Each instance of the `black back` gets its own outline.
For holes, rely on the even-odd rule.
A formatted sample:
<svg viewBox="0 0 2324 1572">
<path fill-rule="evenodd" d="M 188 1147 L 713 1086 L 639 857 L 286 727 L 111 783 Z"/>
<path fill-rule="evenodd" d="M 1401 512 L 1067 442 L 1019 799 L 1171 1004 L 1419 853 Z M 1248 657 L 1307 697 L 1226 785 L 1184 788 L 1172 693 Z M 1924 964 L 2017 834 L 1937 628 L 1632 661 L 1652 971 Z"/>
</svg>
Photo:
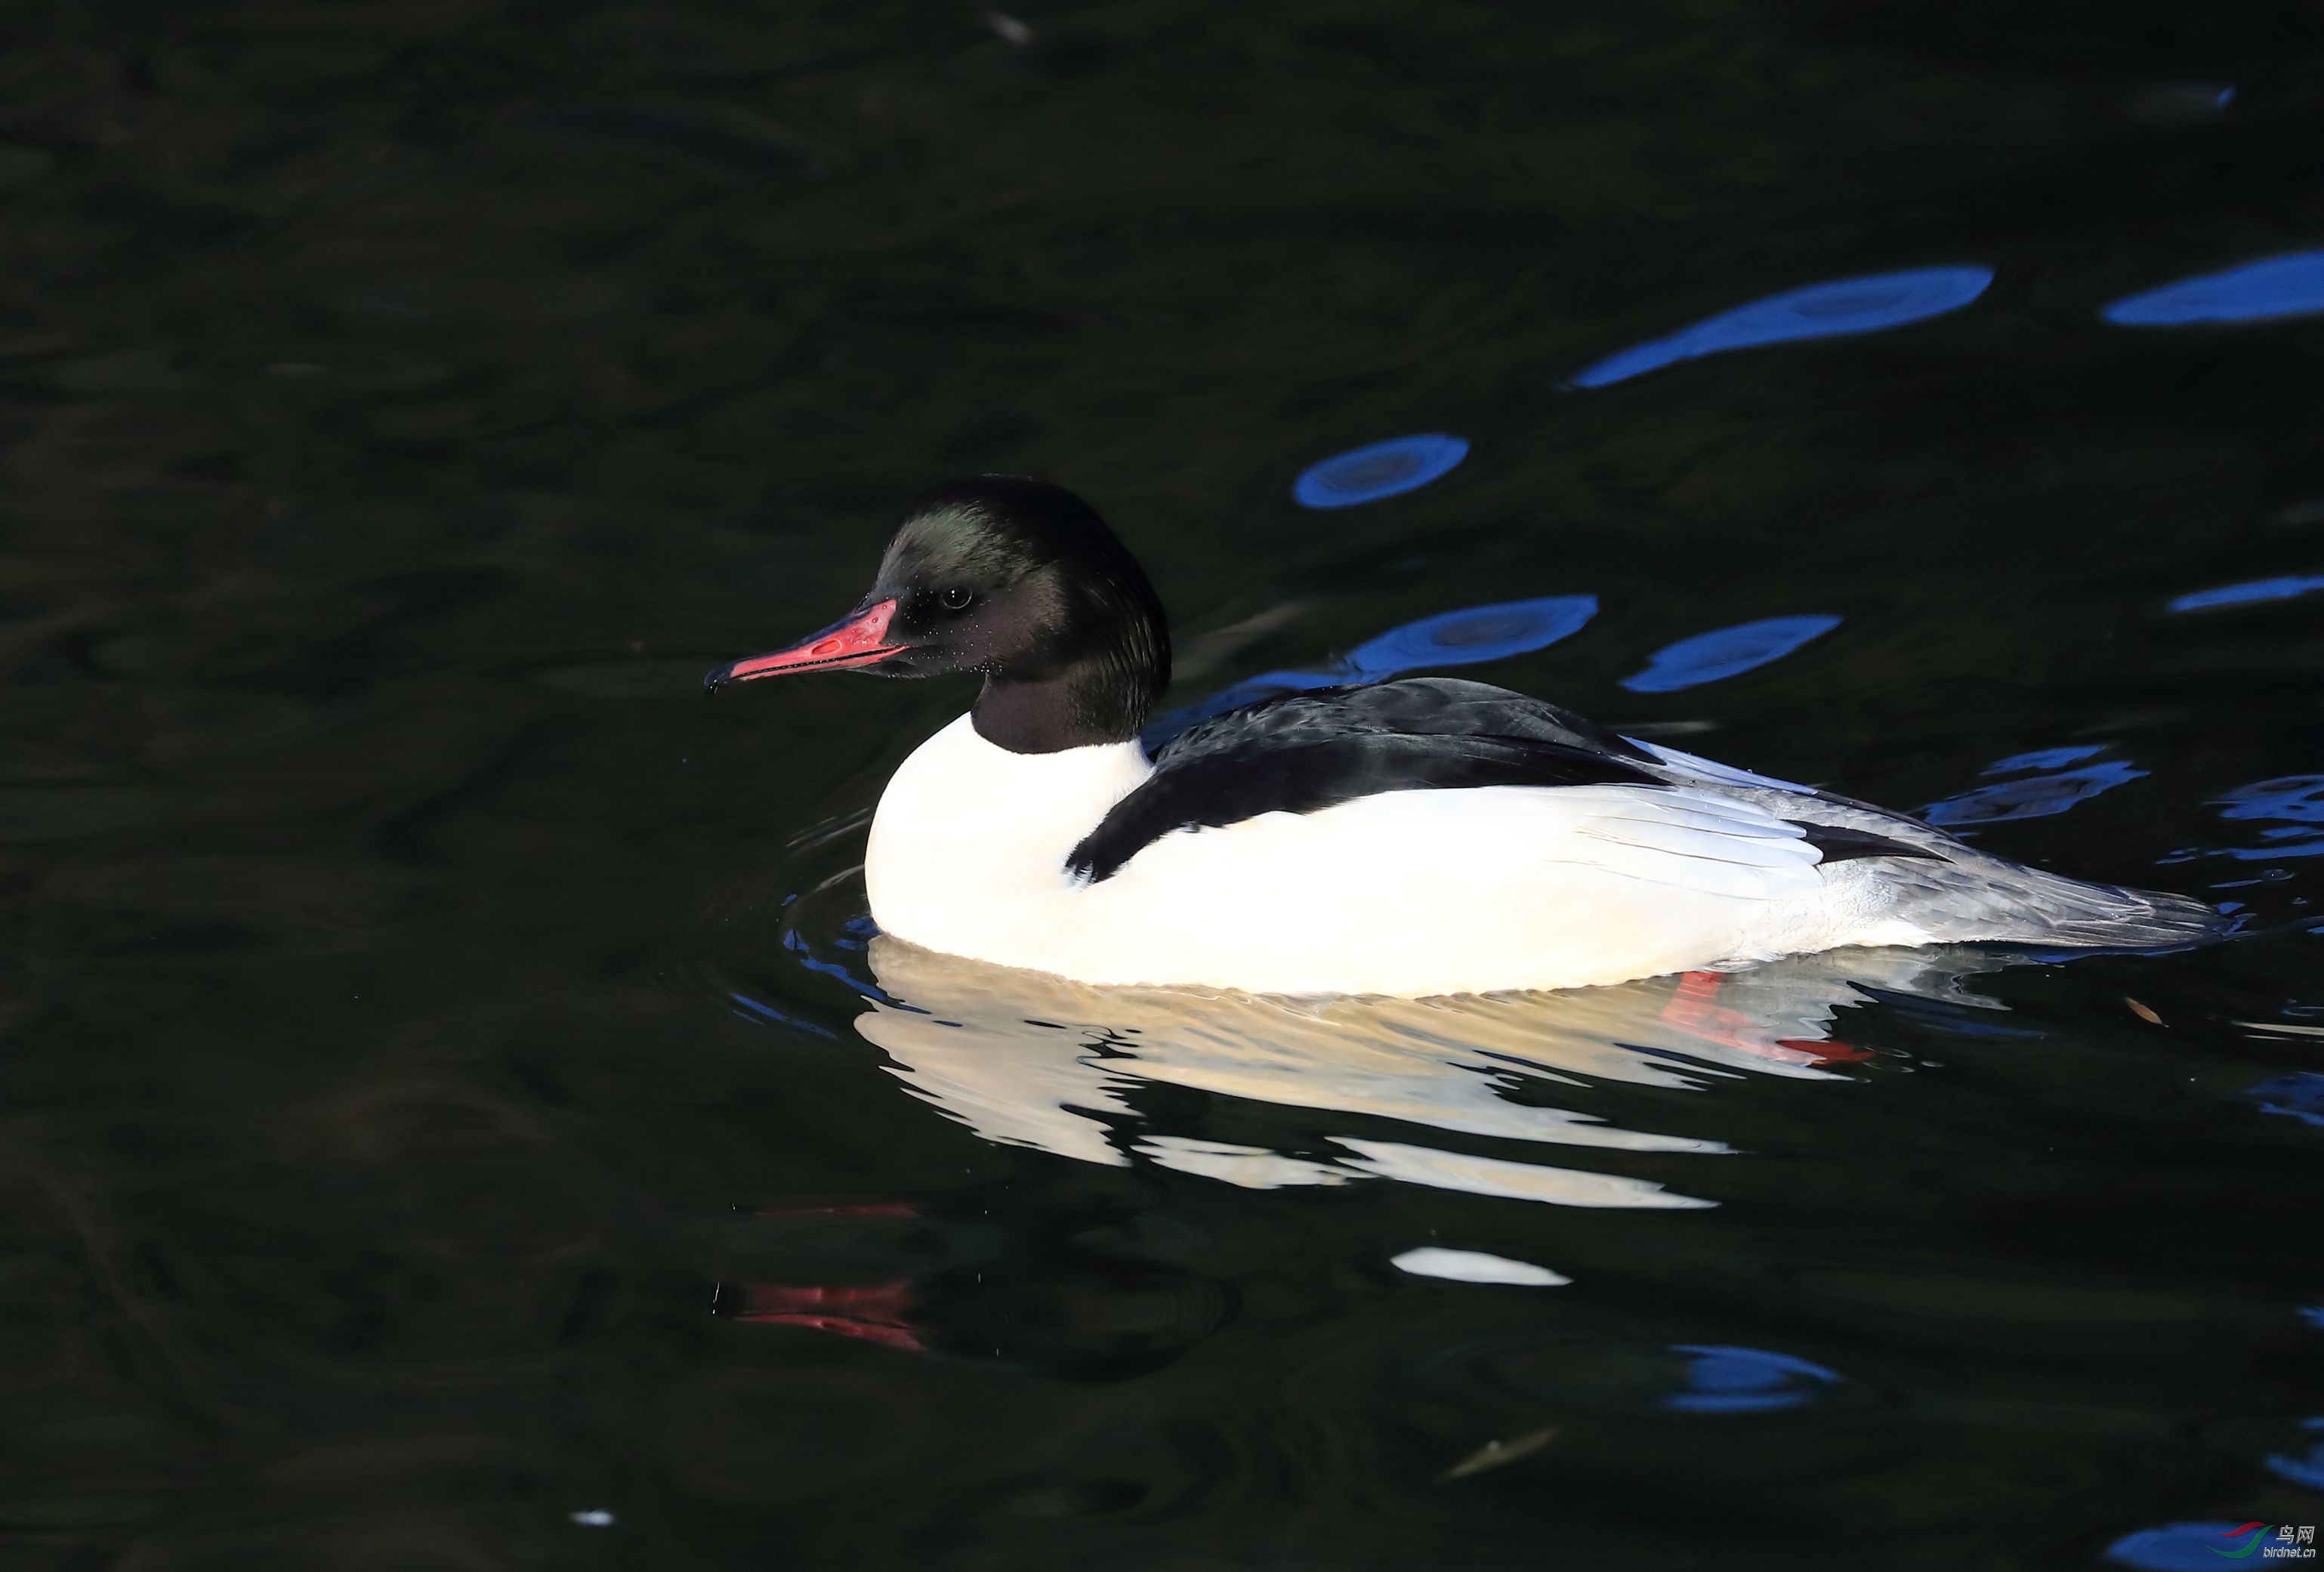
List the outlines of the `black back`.
<svg viewBox="0 0 2324 1572">
<path fill-rule="evenodd" d="M 1068 857 L 1068 870 L 1093 883 L 1110 877 L 1147 845 L 1177 829 L 1222 827 L 1272 811 L 1311 812 L 1385 791 L 1515 785 L 1544 787 L 1610 783 L 1661 785 L 1665 779 L 1644 767 L 1652 756 L 1627 739 L 1557 706 L 1486 685 L 1455 679 L 1423 678 L 1357 688 L 1328 689 L 1278 698 L 1200 723 L 1163 746 L 1151 776 L 1114 807 Z"/>
</svg>

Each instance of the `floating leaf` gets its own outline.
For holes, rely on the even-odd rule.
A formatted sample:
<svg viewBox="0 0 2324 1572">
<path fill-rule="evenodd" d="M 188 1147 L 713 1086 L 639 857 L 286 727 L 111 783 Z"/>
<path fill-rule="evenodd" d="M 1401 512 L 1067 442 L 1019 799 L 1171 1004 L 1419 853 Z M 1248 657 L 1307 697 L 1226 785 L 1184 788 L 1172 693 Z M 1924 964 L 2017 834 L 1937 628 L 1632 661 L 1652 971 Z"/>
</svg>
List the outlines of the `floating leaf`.
<svg viewBox="0 0 2324 1572">
<path fill-rule="evenodd" d="M 1557 1427 L 1548 1427 L 1522 1434 L 1507 1441 L 1489 1441 L 1441 1475 L 1446 1481 L 1465 1478 L 1518 1460 L 1539 1451 L 1554 1440 L 1559 1433 Z"/>
</svg>

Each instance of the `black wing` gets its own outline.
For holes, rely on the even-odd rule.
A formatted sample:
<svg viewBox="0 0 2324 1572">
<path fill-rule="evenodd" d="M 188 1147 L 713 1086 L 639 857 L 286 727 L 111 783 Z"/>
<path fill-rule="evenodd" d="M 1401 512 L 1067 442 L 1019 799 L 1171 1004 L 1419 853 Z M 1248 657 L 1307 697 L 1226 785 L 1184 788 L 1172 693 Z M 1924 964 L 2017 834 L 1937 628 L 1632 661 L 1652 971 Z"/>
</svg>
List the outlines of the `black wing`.
<svg viewBox="0 0 2324 1572">
<path fill-rule="evenodd" d="M 1222 827 L 1272 811 L 1306 813 L 1387 791 L 1509 785 L 1666 784 L 1650 754 L 1631 741 L 1562 707 L 1477 682 L 1425 677 L 1360 688 L 1327 689 L 1278 698 L 1199 723 L 1162 747 L 1152 776 L 1117 804 L 1068 856 L 1068 870 L 1093 883 L 1110 877 L 1146 846 L 1177 829 Z"/>
</svg>

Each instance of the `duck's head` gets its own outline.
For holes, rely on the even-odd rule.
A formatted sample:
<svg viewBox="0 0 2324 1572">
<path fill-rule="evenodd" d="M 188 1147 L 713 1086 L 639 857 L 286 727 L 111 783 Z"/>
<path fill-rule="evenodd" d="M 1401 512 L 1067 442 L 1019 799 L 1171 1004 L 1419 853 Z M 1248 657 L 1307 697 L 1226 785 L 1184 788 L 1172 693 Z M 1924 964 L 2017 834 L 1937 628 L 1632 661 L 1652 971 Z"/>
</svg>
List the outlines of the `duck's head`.
<svg viewBox="0 0 2324 1572">
<path fill-rule="evenodd" d="M 706 690 L 793 672 L 843 669 L 909 678 L 974 670 L 985 680 L 973 712 L 975 727 L 989 742 L 1023 754 L 1133 739 L 1169 678 L 1169 650 L 1165 613 L 1140 568 L 1091 506 L 1063 487 L 1017 476 L 982 476 L 937 485 L 917 500 L 891 536 L 873 585 L 850 615 L 791 647 L 719 668 L 706 678 Z"/>
</svg>

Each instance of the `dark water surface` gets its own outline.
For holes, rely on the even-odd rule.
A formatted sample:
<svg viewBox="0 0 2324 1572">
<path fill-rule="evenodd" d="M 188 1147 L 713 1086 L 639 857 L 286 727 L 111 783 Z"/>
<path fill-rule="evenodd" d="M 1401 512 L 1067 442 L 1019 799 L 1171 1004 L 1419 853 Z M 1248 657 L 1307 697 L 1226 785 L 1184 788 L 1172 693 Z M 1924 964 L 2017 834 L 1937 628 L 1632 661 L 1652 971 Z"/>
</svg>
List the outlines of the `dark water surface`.
<svg viewBox="0 0 2324 1572">
<path fill-rule="evenodd" d="M 0 9 L 5 943 L 0 977 L 0 1564 L 11 1568 L 1375 1568 L 2192 1566 L 2324 1511 L 2324 12 L 2301 4 L 1092 4 L 983 19 L 974 5 L 56 3 Z M 1321 1005 L 1086 991 L 945 964 L 871 936 L 856 865 L 886 772 L 967 700 L 952 686 L 807 680 L 703 702 L 700 673 L 820 625 L 854 602 L 895 507 L 928 480 L 983 467 L 1043 472 L 1090 495 L 1148 563 L 1180 630 L 1179 711 L 1217 694 L 1454 666 L 1721 759 L 1910 808 L 2043 866 L 2241 902 L 2248 935 L 2207 953 L 2081 959 L 1863 954 L 1558 997 Z"/>
</svg>

